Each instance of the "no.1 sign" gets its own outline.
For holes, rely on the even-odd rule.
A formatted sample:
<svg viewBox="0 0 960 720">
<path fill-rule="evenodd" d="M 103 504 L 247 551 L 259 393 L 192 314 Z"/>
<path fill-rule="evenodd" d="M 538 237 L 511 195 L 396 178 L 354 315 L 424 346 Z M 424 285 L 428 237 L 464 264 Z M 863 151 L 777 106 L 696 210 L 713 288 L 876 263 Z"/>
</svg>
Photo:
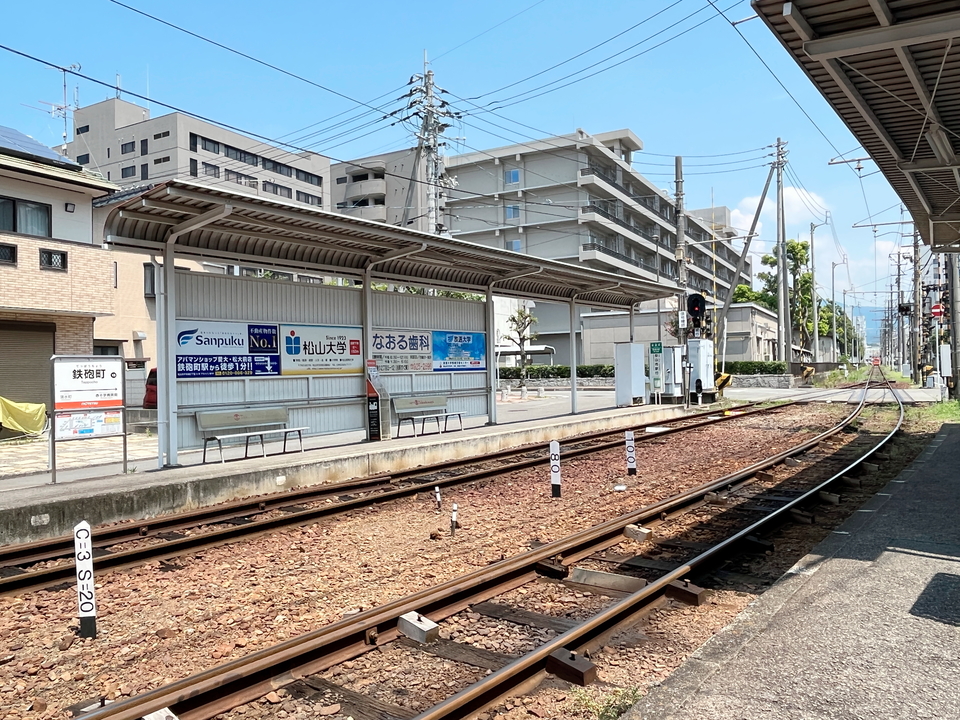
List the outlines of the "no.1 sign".
<svg viewBox="0 0 960 720">
<path fill-rule="evenodd" d="M 74 527 L 75 554 L 80 632 L 81 637 L 96 638 L 96 606 L 94 582 L 91 527 L 88 522 L 83 521 Z"/>
</svg>

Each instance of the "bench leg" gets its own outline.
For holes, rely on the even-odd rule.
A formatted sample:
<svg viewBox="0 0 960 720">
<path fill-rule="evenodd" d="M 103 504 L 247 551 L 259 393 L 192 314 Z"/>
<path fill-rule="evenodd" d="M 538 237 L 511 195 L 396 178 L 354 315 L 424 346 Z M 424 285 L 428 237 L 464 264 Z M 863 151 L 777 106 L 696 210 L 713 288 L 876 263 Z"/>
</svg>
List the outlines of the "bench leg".
<svg viewBox="0 0 960 720">
<path fill-rule="evenodd" d="M 398 423 L 397 438 L 401 438 L 401 433 L 403 422 L 409 420 L 411 424 L 412 432 L 412 436 L 416 437 L 415 420 L 413 417 L 406 417 L 402 418 L 398 418 Z"/>
<path fill-rule="evenodd" d="M 204 439 L 203 453 L 202 464 L 205 464 L 206 460 L 207 451 L 208 445 L 208 439 Z"/>
<path fill-rule="evenodd" d="M 304 452 L 304 448 L 302 442 L 302 432 L 301 430 L 297 430 L 298 437 L 299 441 L 300 451 L 302 453 Z"/>
<path fill-rule="evenodd" d="M 436 433 L 430 433 L 432 434 L 440 434 L 441 432 L 439 417 L 435 416 L 426 416 L 422 419 L 421 426 L 421 435 L 425 434 L 425 421 L 428 419 L 432 419 L 436 422 L 437 428 Z"/>
<path fill-rule="evenodd" d="M 259 436 L 261 447 L 261 453 L 262 457 L 266 457 L 265 451 L 264 436 L 263 434 L 259 435 Z"/>
<path fill-rule="evenodd" d="M 218 437 L 217 439 L 218 447 L 220 458 L 222 465 L 225 461 L 223 456 L 222 447 L 222 442 Z"/>
<path fill-rule="evenodd" d="M 244 459 L 248 458 L 249 445 L 250 437 L 253 437 L 249 435 L 248 434 L 245 438 L 245 452 Z"/>
</svg>

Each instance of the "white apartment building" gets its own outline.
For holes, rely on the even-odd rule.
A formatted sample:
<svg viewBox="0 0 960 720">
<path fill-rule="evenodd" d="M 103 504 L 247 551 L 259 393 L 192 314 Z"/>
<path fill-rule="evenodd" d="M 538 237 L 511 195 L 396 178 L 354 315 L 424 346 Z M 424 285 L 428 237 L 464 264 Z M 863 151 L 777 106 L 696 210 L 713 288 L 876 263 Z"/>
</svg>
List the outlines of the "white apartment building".
<svg viewBox="0 0 960 720">
<path fill-rule="evenodd" d="M 148 109 L 118 98 L 112 98 L 74 111 L 74 139 L 66 145 L 66 155 L 87 169 L 98 172 L 106 179 L 125 187 L 154 184 L 173 178 L 191 177 L 207 185 L 222 185 L 226 190 L 239 183 L 249 193 L 280 198 L 329 210 L 329 202 L 324 196 L 324 186 L 329 176 L 329 160 L 320 154 L 286 150 L 177 112 L 151 118 Z"/>
<path fill-rule="evenodd" d="M 416 147 L 330 165 L 331 188 L 330 193 L 331 207 L 343 214 L 425 232 L 429 231 L 426 212 L 427 198 L 423 163 L 418 161 Z"/>
</svg>

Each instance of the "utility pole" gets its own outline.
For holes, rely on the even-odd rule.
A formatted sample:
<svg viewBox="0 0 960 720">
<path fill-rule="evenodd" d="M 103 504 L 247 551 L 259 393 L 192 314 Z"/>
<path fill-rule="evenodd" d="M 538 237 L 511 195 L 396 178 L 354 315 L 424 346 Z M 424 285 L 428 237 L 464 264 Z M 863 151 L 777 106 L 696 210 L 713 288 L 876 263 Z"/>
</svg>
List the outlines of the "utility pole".
<svg viewBox="0 0 960 720">
<path fill-rule="evenodd" d="M 812 222 L 810 224 L 810 252 L 811 278 L 811 292 L 813 335 L 812 362 L 817 363 L 819 359 L 819 322 L 818 303 L 816 281 L 816 272 L 814 246 L 814 240 L 815 230 L 818 225 Z"/>
<path fill-rule="evenodd" d="M 777 233 L 778 282 L 779 289 L 778 296 L 778 339 L 780 359 L 787 363 L 787 372 L 792 358 L 792 332 L 790 319 L 789 296 L 783 191 L 783 168 L 785 164 L 785 143 L 778 137 L 776 145 L 776 160 L 777 204 L 776 211 Z"/>
<path fill-rule="evenodd" d="M 678 310 L 678 338 L 680 342 L 682 359 L 682 388 L 684 395 L 685 406 L 689 407 L 690 402 L 689 383 L 689 356 L 687 342 L 688 337 L 687 330 L 686 306 L 687 280 L 685 241 L 685 217 L 683 207 L 683 183 L 682 156 L 675 156 L 676 205 L 676 225 L 677 231 L 676 254 L 678 269 L 678 283 L 679 289 L 677 302 Z"/>
<path fill-rule="evenodd" d="M 958 328 L 960 328 L 960 290 L 960 265 L 958 265 L 958 255 L 951 252 L 948 256 L 948 280 L 947 284 L 949 296 L 949 326 L 951 350 L 953 384 L 952 393 L 954 399 L 960 399 L 960 386 L 957 381 L 960 376 L 960 342 L 958 342 Z"/>
<path fill-rule="evenodd" d="M 919 234 L 915 225 L 913 236 L 913 301 L 912 330 L 913 346 L 912 358 L 914 382 L 919 386 L 923 386 L 922 369 L 920 355 L 922 331 L 920 251 Z"/>
<path fill-rule="evenodd" d="M 455 117 L 447 108 L 447 102 L 436 99 L 433 70 L 428 69 L 428 62 L 424 52 L 424 71 L 420 78 L 421 84 L 411 89 L 414 100 L 410 103 L 418 108 L 412 115 L 421 117 L 421 125 L 418 134 L 418 152 L 423 158 L 425 165 L 425 178 L 427 197 L 428 232 L 432 234 L 441 234 L 445 229 L 442 219 L 444 193 L 447 181 L 444 168 L 444 161 L 441 152 L 441 136 L 450 125 L 442 121 Z"/>
</svg>

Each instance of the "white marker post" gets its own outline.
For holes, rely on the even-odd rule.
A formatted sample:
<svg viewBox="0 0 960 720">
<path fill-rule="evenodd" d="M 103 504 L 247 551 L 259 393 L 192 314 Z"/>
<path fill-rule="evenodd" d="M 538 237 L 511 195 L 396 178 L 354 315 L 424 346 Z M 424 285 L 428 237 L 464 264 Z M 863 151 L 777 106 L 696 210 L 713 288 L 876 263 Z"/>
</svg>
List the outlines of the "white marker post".
<svg viewBox="0 0 960 720">
<path fill-rule="evenodd" d="M 637 473 L 636 454 L 634 432 L 629 430 L 625 432 L 626 457 L 627 461 L 627 471 L 629 476 L 635 476 Z"/>
<path fill-rule="evenodd" d="M 441 511 L 441 494 L 439 486 L 435 486 L 435 493 L 436 509 L 438 512 Z"/>
<path fill-rule="evenodd" d="M 551 481 L 552 497 L 557 498 L 561 498 L 561 478 L 560 455 L 560 446 L 558 441 L 551 441 L 550 446 L 550 463 Z"/>
<path fill-rule="evenodd" d="M 451 536 L 454 536 L 456 529 L 458 521 L 458 504 L 454 502 L 452 506 L 451 525 Z"/>
<path fill-rule="evenodd" d="M 88 522 L 82 521 L 74 527 L 75 556 L 80 629 L 79 636 L 95 639 L 97 634 L 96 625 L 96 607 L 93 565 L 91 528 Z"/>
</svg>

